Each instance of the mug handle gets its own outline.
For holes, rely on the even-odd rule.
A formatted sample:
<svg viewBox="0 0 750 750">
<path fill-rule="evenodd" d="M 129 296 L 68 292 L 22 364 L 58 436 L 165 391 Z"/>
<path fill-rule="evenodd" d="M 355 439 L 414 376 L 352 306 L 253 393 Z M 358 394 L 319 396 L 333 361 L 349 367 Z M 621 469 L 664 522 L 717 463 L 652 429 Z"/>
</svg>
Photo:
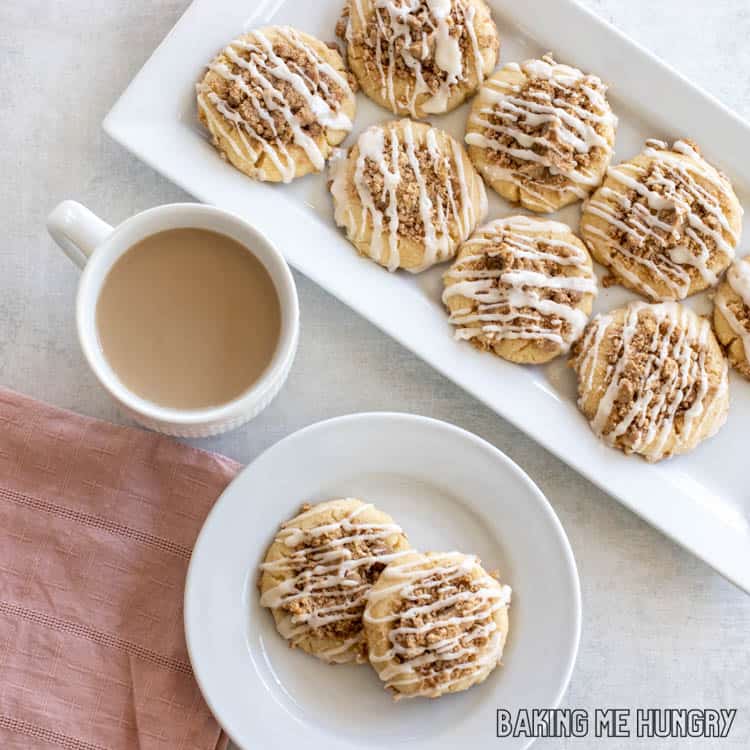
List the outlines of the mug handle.
<svg viewBox="0 0 750 750">
<path fill-rule="evenodd" d="M 47 218 L 47 230 L 52 237 L 73 263 L 82 269 L 93 252 L 113 232 L 113 227 L 102 220 L 80 203 L 70 200 L 65 200 L 56 206 Z"/>
</svg>

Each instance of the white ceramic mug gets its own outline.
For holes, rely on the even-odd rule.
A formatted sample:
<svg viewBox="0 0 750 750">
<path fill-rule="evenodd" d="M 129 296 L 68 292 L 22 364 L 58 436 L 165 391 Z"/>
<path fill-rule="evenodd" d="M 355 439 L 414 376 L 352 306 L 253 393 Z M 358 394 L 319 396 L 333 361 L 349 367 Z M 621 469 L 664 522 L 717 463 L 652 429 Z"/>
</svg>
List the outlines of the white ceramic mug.
<svg viewBox="0 0 750 750">
<path fill-rule="evenodd" d="M 260 413 L 278 393 L 286 379 L 296 352 L 299 328 L 299 305 L 293 277 L 282 255 L 265 237 L 237 215 L 212 206 L 188 203 L 163 205 L 135 215 L 114 228 L 75 201 L 64 201 L 53 210 L 47 220 L 47 230 L 72 261 L 82 269 L 76 304 L 76 318 L 79 340 L 86 359 L 101 383 L 126 411 L 146 427 L 167 434 L 186 437 L 199 437 L 217 434 L 237 427 Z M 96 305 L 105 277 L 115 262 L 130 248 L 141 240 L 158 232 L 176 228 L 199 228 L 224 234 L 239 242 L 264 265 L 274 284 L 279 298 L 282 314 L 280 339 L 271 363 L 259 380 L 237 398 L 220 406 L 191 410 L 162 407 L 138 396 L 124 386 L 105 358 L 99 344 L 96 326 Z"/>
</svg>

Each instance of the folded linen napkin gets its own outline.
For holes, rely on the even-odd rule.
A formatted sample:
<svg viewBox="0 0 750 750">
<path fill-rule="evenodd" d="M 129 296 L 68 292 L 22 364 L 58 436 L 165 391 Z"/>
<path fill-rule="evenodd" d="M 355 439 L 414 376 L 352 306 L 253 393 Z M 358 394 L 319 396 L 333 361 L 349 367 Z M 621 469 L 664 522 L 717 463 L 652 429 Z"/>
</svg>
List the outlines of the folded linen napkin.
<svg viewBox="0 0 750 750">
<path fill-rule="evenodd" d="M 227 740 L 206 707 L 192 674 L 184 640 L 182 609 L 184 581 L 191 550 L 206 513 L 240 466 L 227 458 L 193 449 L 152 433 L 122 427 L 66 412 L 0 387 L 0 747 L 6 750 L 35 748 L 73 750 L 214 750 L 226 748 Z"/>
</svg>

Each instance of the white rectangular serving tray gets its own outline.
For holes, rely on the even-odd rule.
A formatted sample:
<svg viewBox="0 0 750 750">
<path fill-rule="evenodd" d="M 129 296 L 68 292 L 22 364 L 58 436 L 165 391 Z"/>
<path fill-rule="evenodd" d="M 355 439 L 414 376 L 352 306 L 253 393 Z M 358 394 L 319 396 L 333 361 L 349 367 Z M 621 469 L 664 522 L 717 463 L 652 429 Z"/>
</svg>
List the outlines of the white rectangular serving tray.
<svg viewBox="0 0 750 750">
<path fill-rule="evenodd" d="M 691 454 L 654 465 L 607 448 L 596 439 L 575 405 L 575 381 L 564 360 L 534 368 L 513 365 L 454 340 L 440 301 L 442 266 L 415 277 L 405 273 L 390 274 L 357 255 L 334 224 L 325 175 L 309 176 L 290 185 L 266 185 L 253 182 L 220 159 L 197 123 L 193 88 L 210 58 L 233 37 L 252 27 L 270 23 L 290 24 L 331 42 L 343 0 L 195 0 L 147 62 L 103 122 L 106 132 L 144 161 L 197 198 L 244 215 L 282 250 L 289 263 L 382 329 L 677 542 L 695 553 L 744 590 L 750 592 L 750 484 L 746 465 L 750 411 L 750 384 L 731 374 L 731 409 L 728 422 L 718 435 Z M 488 0 L 501 35 L 501 62 L 528 59 L 551 50 L 559 60 L 600 75 L 611 87 L 611 105 L 620 119 L 615 160 L 633 157 L 648 136 L 670 140 L 687 135 L 698 142 L 709 159 L 729 174 L 746 209 L 750 207 L 750 160 L 743 157 L 750 139 L 750 126 L 637 45 L 572 0 Z M 364 127 L 391 116 L 360 94 L 354 132 L 346 143 L 350 144 Z M 462 140 L 467 105 L 448 115 L 430 119 Z M 619 286 L 601 291 L 594 310 L 607 310 L 633 297 Z M 491 196 L 489 218 L 508 215 L 516 210 L 497 196 Z M 579 209 L 571 206 L 557 215 L 577 228 Z M 689 301 L 698 311 L 709 312 L 710 305 L 706 294 Z"/>
</svg>

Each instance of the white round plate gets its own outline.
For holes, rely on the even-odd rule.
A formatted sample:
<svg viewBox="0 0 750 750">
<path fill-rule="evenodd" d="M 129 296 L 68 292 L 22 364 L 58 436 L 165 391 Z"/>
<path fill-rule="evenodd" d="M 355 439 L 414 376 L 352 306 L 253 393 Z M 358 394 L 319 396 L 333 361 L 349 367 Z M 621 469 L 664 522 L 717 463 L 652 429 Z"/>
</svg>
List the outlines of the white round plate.
<svg viewBox="0 0 750 750">
<path fill-rule="evenodd" d="M 482 439 L 447 423 L 407 414 L 374 413 L 346 416 L 315 424 L 290 436 L 269 449 L 238 475 L 211 510 L 195 546 L 186 581 L 185 620 L 187 644 L 195 675 L 210 709 L 231 738 L 244 750 L 304 747 L 310 750 L 389 748 L 401 742 L 415 749 L 443 750 L 497 748 L 496 709 L 555 707 L 562 698 L 574 666 L 580 634 L 581 610 L 579 582 L 573 554 L 560 522 L 540 490 L 510 459 Z M 509 636 L 502 664 L 483 684 L 463 693 L 436 700 L 417 699 L 394 702 L 367 665 L 327 665 L 289 646 L 276 632 L 270 613 L 260 607 L 256 588 L 258 566 L 281 521 L 294 515 L 302 503 L 347 496 L 363 498 L 392 515 L 417 549 L 477 553 L 488 570 L 499 570 L 503 581 L 513 587 Z M 503 749 L 528 747 L 529 739 L 503 739 Z"/>
</svg>

